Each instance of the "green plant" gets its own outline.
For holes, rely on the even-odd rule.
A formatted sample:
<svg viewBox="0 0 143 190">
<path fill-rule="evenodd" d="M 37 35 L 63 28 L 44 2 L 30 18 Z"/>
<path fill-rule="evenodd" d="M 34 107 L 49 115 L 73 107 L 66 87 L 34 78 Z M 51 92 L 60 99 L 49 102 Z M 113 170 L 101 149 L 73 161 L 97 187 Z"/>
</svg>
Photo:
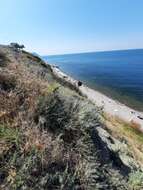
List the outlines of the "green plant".
<svg viewBox="0 0 143 190">
<path fill-rule="evenodd" d="M 10 127 L 0 124 L 0 139 L 6 141 L 4 142 L 15 143 L 17 146 L 19 143 L 19 134 L 20 136 L 19 131 L 17 128 L 15 128 Z"/>
<path fill-rule="evenodd" d="M 57 132 L 62 129 L 63 129 L 66 124 L 69 120 L 70 119 L 70 115 L 66 112 L 63 101 L 56 95 L 56 94 L 52 93 L 45 97 L 41 97 L 38 104 L 35 116 L 35 121 L 40 124 L 40 126 L 44 128 L 44 129 L 48 129 L 52 131 Z"/>
<path fill-rule="evenodd" d="M 139 171 L 137 171 L 135 172 L 130 174 L 129 179 L 129 185 L 132 190 L 139 190 L 143 189 L 143 172 Z"/>
</svg>

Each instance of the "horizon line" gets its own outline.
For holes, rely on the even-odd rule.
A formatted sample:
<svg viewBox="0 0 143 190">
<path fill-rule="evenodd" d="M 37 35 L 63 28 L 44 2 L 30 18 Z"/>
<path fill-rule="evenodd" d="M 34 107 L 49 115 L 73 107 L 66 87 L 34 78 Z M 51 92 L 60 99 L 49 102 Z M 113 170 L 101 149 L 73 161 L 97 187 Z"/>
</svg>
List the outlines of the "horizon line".
<svg viewBox="0 0 143 190">
<path fill-rule="evenodd" d="M 61 53 L 55 54 L 40 55 L 43 57 L 50 56 L 67 55 L 78 54 L 93 53 L 100 53 L 109 52 L 122 51 L 126 51 L 139 50 L 143 50 L 143 48 L 129 48 L 127 49 L 118 49 L 104 50 L 93 50 L 89 51 L 91 50 L 87 51 L 79 52 L 67 53 L 63 53 L 59 54 Z"/>
</svg>

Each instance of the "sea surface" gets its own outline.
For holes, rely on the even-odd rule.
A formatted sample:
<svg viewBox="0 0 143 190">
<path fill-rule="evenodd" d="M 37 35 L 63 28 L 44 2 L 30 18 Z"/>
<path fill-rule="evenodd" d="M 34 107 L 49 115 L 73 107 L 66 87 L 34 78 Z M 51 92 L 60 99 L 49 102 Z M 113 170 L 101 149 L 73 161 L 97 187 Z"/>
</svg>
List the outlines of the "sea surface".
<svg viewBox="0 0 143 190">
<path fill-rule="evenodd" d="M 143 49 L 136 50 L 121 50 L 117 51 L 97 52 L 86 53 L 72 54 L 49 56 L 42 57 L 51 64 L 59 66 L 61 70 L 78 80 L 83 81 L 86 85 L 107 95 L 131 107 L 140 111 L 143 111 Z"/>
</svg>

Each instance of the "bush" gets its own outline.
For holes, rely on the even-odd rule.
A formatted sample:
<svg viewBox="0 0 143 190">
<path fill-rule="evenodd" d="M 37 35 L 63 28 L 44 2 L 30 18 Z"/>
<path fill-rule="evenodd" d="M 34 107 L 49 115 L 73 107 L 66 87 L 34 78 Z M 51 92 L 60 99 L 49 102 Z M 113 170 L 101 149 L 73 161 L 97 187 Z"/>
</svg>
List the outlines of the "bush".
<svg viewBox="0 0 143 190">
<path fill-rule="evenodd" d="M 9 91 L 13 90 L 16 86 L 16 80 L 14 76 L 13 75 L 5 74 L 0 73 L 0 89 L 5 91 Z"/>
<path fill-rule="evenodd" d="M 0 67 L 4 67 L 7 66 L 7 62 L 8 60 L 6 56 L 4 55 L 6 54 L 0 53 Z"/>
<path fill-rule="evenodd" d="M 137 171 L 138 172 L 131 173 L 131 175 L 129 177 L 129 185 L 132 190 L 139 190 L 143 189 L 143 172 Z"/>
<path fill-rule="evenodd" d="M 70 118 L 70 116 L 65 110 L 64 104 L 63 103 L 57 95 L 53 93 L 54 94 L 50 94 L 46 97 L 41 97 L 38 104 L 35 117 L 35 120 L 38 125 L 39 122 L 39 125 L 45 129 L 50 130 L 54 132 L 56 132 L 64 128 L 68 122 Z"/>
</svg>

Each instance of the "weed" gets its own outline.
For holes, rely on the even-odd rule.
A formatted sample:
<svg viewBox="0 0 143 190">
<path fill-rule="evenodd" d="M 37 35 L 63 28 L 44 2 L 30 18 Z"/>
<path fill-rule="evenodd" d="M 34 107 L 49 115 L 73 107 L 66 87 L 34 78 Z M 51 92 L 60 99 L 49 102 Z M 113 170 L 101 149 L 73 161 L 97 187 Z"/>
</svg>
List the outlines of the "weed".
<svg viewBox="0 0 143 190">
<path fill-rule="evenodd" d="M 11 127 L 6 127 L 8 126 L 2 125 L 0 123 L 0 139 L 5 141 L 6 142 L 11 143 L 15 143 L 17 146 L 19 143 L 19 130 Z"/>
<path fill-rule="evenodd" d="M 133 173 L 129 176 L 129 182 L 128 182 L 131 189 L 134 190 L 139 190 L 143 189 L 143 172 L 138 171 Z"/>
</svg>

